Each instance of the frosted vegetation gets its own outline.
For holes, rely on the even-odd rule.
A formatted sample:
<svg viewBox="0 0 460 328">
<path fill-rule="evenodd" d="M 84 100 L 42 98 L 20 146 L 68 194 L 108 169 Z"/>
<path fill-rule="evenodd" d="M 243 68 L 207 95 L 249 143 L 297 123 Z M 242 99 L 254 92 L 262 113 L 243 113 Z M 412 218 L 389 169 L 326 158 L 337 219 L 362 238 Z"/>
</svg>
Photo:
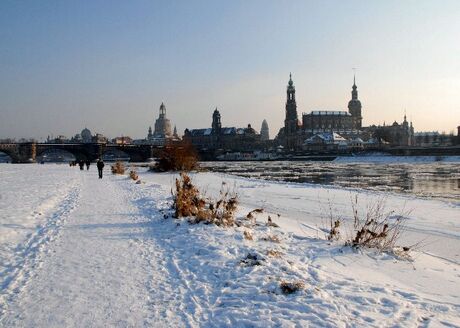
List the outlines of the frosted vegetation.
<svg viewBox="0 0 460 328">
<path fill-rule="evenodd" d="M 133 326 L 188 327 L 268 327 L 272 326 L 367 327 L 398 326 L 403 327 L 460 326 L 460 204 L 454 200 L 421 198 L 415 195 L 318 185 L 269 181 L 209 172 L 190 174 L 193 202 L 184 203 L 198 208 L 182 208 L 181 216 L 173 206 L 178 193 L 175 173 L 147 173 L 147 169 L 127 167 L 124 174 L 111 174 L 107 165 L 104 179 L 98 180 L 95 167 L 86 172 L 63 165 L 0 165 L 0 327 Z M 390 237 L 383 243 L 374 237 L 382 233 Z M 397 224 L 397 236 L 389 232 Z"/>
</svg>

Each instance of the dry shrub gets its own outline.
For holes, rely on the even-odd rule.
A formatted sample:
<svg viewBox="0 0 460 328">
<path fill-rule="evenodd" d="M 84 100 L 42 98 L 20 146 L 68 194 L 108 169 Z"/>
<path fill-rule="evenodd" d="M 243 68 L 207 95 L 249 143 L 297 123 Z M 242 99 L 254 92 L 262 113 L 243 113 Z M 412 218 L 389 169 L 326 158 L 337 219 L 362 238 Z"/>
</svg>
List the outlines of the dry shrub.
<svg viewBox="0 0 460 328">
<path fill-rule="evenodd" d="M 280 240 L 278 236 L 274 235 L 269 235 L 262 237 L 261 240 L 269 242 L 280 243 Z"/>
<path fill-rule="evenodd" d="M 135 170 L 131 170 L 129 174 L 129 177 L 133 180 L 138 180 L 138 175 L 136 171 Z"/>
<path fill-rule="evenodd" d="M 266 225 L 270 227 L 280 228 L 279 227 L 279 225 L 273 222 L 270 216 L 269 215 L 267 221 Z"/>
<path fill-rule="evenodd" d="M 268 250 L 267 251 L 267 255 L 269 256 L 278 258 L 282 256 L 284 254 L 281 252 L 276 250 L 270 249 Z"/>
<path fill-rule="evenodd" d="M 305 288 L 305 284 L 301 281 L 296 281 L 290 282 L 286 281 L 282 281 L 280 284 L 280 288 L 283 294 L 291 294 L 296 292 Z"/>
<path fill-rule="evenodd" d="M 327 239 L 331 241 L 334 240 L 339 240 L 340 238 L 340 232 L 339 230 L 341 223 L 340 219 L 336 219 L 338 220 L 330 220 L 331 226 Z"/>
<path fill-rule="evenodd" d="M 111 166 L 111 170 L 113 174 L 124 174 L 125 172 L 125 166 L 121 161 L 117 161 L 116 163 Z"/>
<path fill-rule="evenodd" d="M 357 195 L 351 201 L 353 210 L 354 228 L 354 235 L 346 244 L 356 247 L 364 247 L 375 248 L 384 251 L 389 251 L 395 248 L 396 244 L 404 230 L 404 217 L 407 213 L 396 215 L 394 211 L 385 211 L 385 199 L 380 199 L 369 205 L 364 215 L 360 215 L 358 211 L 358 197 Z"/>
<path fill-rule="evenodd" d="M 251 221 L 251 222 L 254 226 L 256 223 L 256 215 L 262 213 L 263 213 L 264 210 L 262 208 L 258 208 L 251 211 L 246 215 L 246 219 Z"/>
<path fill-rule="evenodd" d="M 157 161 L 154 166 L 149 169 L 156 171 L 162 172 L 171 171 L 190 171 L 198 168 L 198 155 L 196 151 L 191 142 L 185 141 L 181 141 L 167 144 L 164 148 Z"/>
<path fill-rule="evenodd" d="M 237 194 L 229 190 L 224 188 L 225 184 L 222 184 L 219 199 L 216 201 L 210 200 L 203 197 L 197 187 L 193 185 L 190 177 L 186 173 L 181 173 L 180 179 L 176 179 L 176 191 L 174 198 L 175 218 L 186 217 L 194 217 L 189 221 L 192 223 L 197 223 L 202 222 L 215 224 L 219 226 L 226 226 L 226 227 L 235 225 L 235 219 L 234 215 L 236 211 L 238 202 Z"/>
<path fill-rule="evenodd" d="M 253 241 L 251 240 L 253 240 L 253 236 L 251 232 L 246 230 L 245 230 L 243 234 L 244 234 L 244 238 L 247 240 Z"/>
</svg>

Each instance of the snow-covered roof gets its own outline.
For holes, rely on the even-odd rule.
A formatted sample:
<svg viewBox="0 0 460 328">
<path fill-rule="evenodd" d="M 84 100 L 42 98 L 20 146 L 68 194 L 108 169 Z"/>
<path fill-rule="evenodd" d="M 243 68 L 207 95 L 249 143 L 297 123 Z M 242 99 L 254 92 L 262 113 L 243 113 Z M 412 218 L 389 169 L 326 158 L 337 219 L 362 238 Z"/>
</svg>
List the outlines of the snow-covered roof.
<svg viewBox="0 0 460 328">
<path fill-rule="evenodd" d="M 334 143 L 347 142 L 347 139 L 340 135 L 334 132 L 333 133 L 327 132 L 323 132 L 325 133 L 320 133 L 316 134 L 311 137 L 306 139 L 303 143 L 315 143 L 318 138 L 322 139 L 324 142 L 329 143 Z"/>
<path fill-rule="evenodd" d="M 228 135 L 232 134 L 236 134 L 237 130 L 235 127 L 226 127 L 222 128 L 222 134 Z"/>
</svg>

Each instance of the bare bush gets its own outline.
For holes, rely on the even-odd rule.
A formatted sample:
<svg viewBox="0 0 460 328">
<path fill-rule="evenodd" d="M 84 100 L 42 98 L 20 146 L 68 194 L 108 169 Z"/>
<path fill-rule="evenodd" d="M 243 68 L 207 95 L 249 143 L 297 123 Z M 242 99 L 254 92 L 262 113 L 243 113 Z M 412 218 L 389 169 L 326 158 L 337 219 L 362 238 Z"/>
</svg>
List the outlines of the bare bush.
<svg viewBox="0 0 460 328">
<path fill-rule="evenodd" d="M 375 248 L 384 251 L 390 251 L 394 249 L 404 230 L 404 217 L 409 213 L 400 214 L 396 214 L 395 211 L 386 211 L 385 207 L 386 207 L 385 199 L 380 199 L 368 205 L 364 214 L 360 214 L 358 210 L 358 196 L 356 195 L 352 200 L 354 234 L 347 244 L 356 247 L 364 247 Z"/>
<path fill-rule="evenodd" d="M 238 202 L 237 194 L 226 188 L 223 182 L 219 198 L 215 200 L 206 199 L 200 192 L 198 188 L 192 184 L 191 178 L 186 173 L 181 173 L 180 178 L 175 181 L 176 191 L 174 198 L 175 218 L 186 217 L 191 217 L 190 222 L 193 223 L 200 223 L 198 222 L 211 223 L 220 226 L 231 226 L 235 225 L 235 219 L 234 215 L 236 211 Z"/>
<path fill-rule="evenodd" d="M 138 175 L 136 171 L 135 170 L 131 170 L 129 174 L 129 176 L 131 179 L 136 181 L 137 179 L 138 181 Z"/>
<path fill-rule="evenodd" d="M 327 237 L 328 240 L 339 240 L 340 238 L 340 233 L 339 229 L 341 224 L 341 220 L 339 219 L 335 220 L 331 220 L 331 225 L 329 233 Z"/>
<path fill-rule="evenodd" d="M 126 169 L 125 170 L 125 166 L 122 161 L 117 161 L 116 163 L 111 166 L 111 170 L 113 174 L 124 174 Z"/>
<path fill-rule="evenodd" d="M 198 168 L 198 155 L 195 149 L 191 143 L 187 141 L 181 141 L 167 144 L 164 148 L 157 161 L 154 166 L 152 166 L 149 170 L 162 172 L 171 171 L 183 171 L 187 172 Z"/>
<path fill-rule="evenodd" d="M 290 282 L 286 281 L 282 281 L 280 284 L 280 288 L 283 294 L 291 294 L 296 292 L 305 288 L 305 284 L 301 281 L 296 281 Z"/>
</svg>

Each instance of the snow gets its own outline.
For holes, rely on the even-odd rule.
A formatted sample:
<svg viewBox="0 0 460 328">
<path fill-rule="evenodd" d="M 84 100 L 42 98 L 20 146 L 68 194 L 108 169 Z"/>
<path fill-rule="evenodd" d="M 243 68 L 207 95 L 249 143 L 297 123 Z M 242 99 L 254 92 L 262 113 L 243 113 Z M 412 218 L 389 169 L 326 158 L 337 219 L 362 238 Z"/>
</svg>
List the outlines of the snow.
<svg viewBox="0 0 460 328">
<path fill-rule="evenodd" d="M 252 228 L 221 228 L 204 224 L 193 225 L 171 218 L 171 190 L 176 174 L 154 174 L 139 168 L 142 184 L 136 184 L 125 176 L 107 175 L 100 181 L 94 167 L 85 172 L 63 165 L 0 165 L 0 283 L 0 326 L 11 327 L 135 326 L 182 327 L 314 327 L 460 326 L 460 206 L 458 202 L 429 199 L 412 196 L 302 184 L 277 183 L 213 173 L 195 173 L 192 180 L 210 195 L 217 195 L 223 181 L 237 191 L 241 202 L 238 217 L 256 208 L 264 208 L 266 212 L 258 216 L 259 225 Z M 348 222 L 351 218 L 350 195 L 357 193 L 362 207 L 384 197 L 388 208 L 407 212 L 407 232 L 401 243 L 406 244 L 422 243 L 411 254 L 411 261 L 370 250 L 354 251 L 340 242 L 330 243 L 324 239 L 330 202 L 334 214 Z M 280 281 L 302 281 L 305 289 L 289 295 L 281 294 Z M 241 262 L 248 254 L 257 256 L 261 265 L 245 265 Z M 268 214 L 281 228 L 265 226 Z M 281 243 L 261 240 L 268 235 L 277 235 Z M 253 232 L 254 241 L 247 240 L 242 236 L 245 230 Z M 279 258 L 267 255 L 269 249 L 283 253 Z"/>
</svg>

